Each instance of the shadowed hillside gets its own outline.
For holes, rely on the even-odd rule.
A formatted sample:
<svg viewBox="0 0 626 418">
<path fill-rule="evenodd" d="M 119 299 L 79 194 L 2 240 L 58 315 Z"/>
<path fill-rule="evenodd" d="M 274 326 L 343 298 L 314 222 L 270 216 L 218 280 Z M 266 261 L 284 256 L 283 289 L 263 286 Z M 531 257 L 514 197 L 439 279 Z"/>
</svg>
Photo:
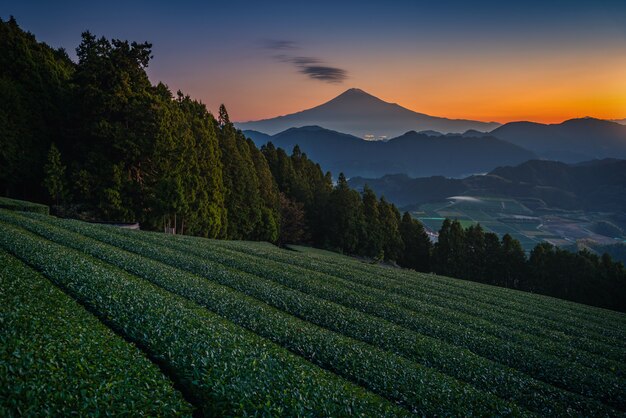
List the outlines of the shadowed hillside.
<svg viewBox="0 0 626 418">
<path fill-rule="evenodd" d="M 537 157 L 533 153 L 514 145 L 490 136 L 477 137 L 447 136 L 434 137 L 412 131 L 387 141 L 366 141 L 353 136 L 315 126 L 309 126 L 300 128 L 292 128 L 272 136 L 252 131 L 243 132 L 259 146 L 271 141 L 276 146 L 290 150 L 296 145 L 311 158 L 333 173 L 343 172 L 348 176 L 362 176 L 377 177 L 392 173 L 403 173 L 414 176 L 442 175 L 455 177 L 488 171 L 502 164 L 517 164 Z"/>
<path fill-rule="evenodd" d="M 509 123 L 491 131 L 491 135 L 530 150 L 545 158 L 568 162 L 578 162 L 592 159 L 613 158 L 626 158 L 626 126 L 614 122 L 590 118 L 583 118 L 579 119 L 572 119 L 559 124 L 552 124 L 548 125 L 530 122 L 517 122 Z"/>
</svg>

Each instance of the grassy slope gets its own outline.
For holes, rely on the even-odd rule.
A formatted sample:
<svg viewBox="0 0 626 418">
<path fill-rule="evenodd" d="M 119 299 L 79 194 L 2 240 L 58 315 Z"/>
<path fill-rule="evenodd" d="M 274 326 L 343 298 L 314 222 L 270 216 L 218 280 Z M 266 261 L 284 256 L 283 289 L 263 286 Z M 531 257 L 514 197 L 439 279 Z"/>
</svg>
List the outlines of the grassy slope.
<svg viewBox="0 0 626 418">
<path fill-rule="evenodd" d="M 196 408 L 230 414 L 259 409 L 269 413 L 309 412 L 302 405 L 340 415 L 357 412 L 396 415 L 413 412 L 418 414 L 621 415 L 626 411 L 626 315 L 544 297 L 457 280 L 367 264 L 332 253 L 300 247 L 292 252 L 261 243 L 231 242 L 130 231 L 63 220 L 37 214 L 19 214 L 0 210 L 0 246 L 37 268 L 75 298 L 101 313 L 103 321 L 140 346 L 152 361 L 165 363 L 169 378 L 189 392 Z M 162 303 L 197 316 L 193 326 L 216 330 L 214 322 L 227 320 L 219 329 L 228 336 L 210 348 L 218 354 L 188 358 L 190 346 L 162 338 L 160 327 L 150 331 L 150 315 L 141 316 L 147 331 L 126 324 L 132 317 L 112 309 L 95 280 L 89 294 L 78 270 L 73 277 L 56 273 L 41 256 L 32 254 L 19 242 L 27 242 L 59 263 L 83 263 L 118 282 L 121 289 L 136 286 L 136 293 L 126 293 L 130 299 Z M 339 392 L 339 396 L 314 388 L 289 392 L 302 384 L 294 374 L 277 372 L 267 367 L 243 369 L 235 373 L 211 374 L 211 367 L 228 367 L 244 358 L 267 355 L 289 368 L 294 368 Z M 244 396 L 261 391 L 279 391 L 284 388 L 282 395 L 259 396 L 258 402 L 238 405 L 231 392 Z M 218 348 L 231 343 L 229 335 L 241 335 L 240 346 L 243 358 Z M 191 342 L 195 335 L 171 328 L 165 321 L 158 326 Z M 207 363 L 205 370 L 194 365 L 199 359 Z M 196 380 L 186 378 L 187 373 L 198 373 Z M 260 351 L 259 345 L 276 347 Z M 211 387 L 210 397 L 202 390 Z"/>
</svg>

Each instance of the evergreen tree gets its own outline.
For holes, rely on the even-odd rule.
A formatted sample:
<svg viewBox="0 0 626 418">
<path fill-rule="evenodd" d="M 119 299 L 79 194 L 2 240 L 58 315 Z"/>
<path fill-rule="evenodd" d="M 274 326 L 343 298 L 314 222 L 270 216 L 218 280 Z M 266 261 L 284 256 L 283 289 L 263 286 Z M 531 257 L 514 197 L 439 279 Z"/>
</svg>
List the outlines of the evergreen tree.
<svg viewBox="0 0 626 418">
<path fill-rule="evenodd" d="M 257 226 L 253 238 L 259 240 L 275 242 L 279 239 L 280 231 L 280 201 L 278 188 L 275 182 L 267 162 L 263 154 L 259 151 L 251 140 L 247 139 L 247 143 L 254 167 L 256 176 L 258 180 L 259 188 L 261 211 L 261 221 Z"/>
<path fill-rule="evenodd" d="M 210 237 L 219 237 L 226 222 L 224 195 L 222 156 L 215 130 L 215 120 L 207 111 L 204 105 L 179 92 L 178 97 L 174 104 L 177 108 L 181 126 L 177 134 L 181 139 L 182 150 L 180 154 L 182 158 L 174 168 L 183 171 L 184 185 L 183 192 L 188 202 L 180 224 L 183 232 L 187 230 L 192 234 Z"/>
<path fill-rule="evenodd" d="M 546 294 L 551 294 L 553 290 L 550 283 L 550 277 L 552 265 L 552 261 L 554 257 L 554 246 L 545 242 L 539 244 L 534 247 L 530 254 L 529 261 L 529 268 L 531 280 L 527 283 L 527 288 L 529 291 Z"/>
<path fill-rule="evenodd" d="M 599 267 L 600 271 L 599 274 L 603 281 L 603 285 L 599 288 L 604 292 L 598 296 L 597 306 L 606 306 L 607 301 L 611 301 L 609 307 L 624 312 L 626 311 L 626 270 L 621 262 L 614 262 L 608 253 L 604 253 L 600 260 Z M 590 293 L 595 294 L 596 292 Z"/>
<path fill-rule="evenodd" d="M 395 205 L 388 203 L 382 196 L 378 204 L 379 212 L 379 222 L 381 230 L 382 244 L 382 248 L 385 260 L 397 260 L 401 255 L 404 248 L 404 244 L 401 237 L 399 229 L 400 219 L 400 213 Z"/>
<path fill-rule="evenodd" d="M 288 156 L 283 149 L 276 148 L 271 142 L 262 147 L 262 151 L 279 191 L 292 201 L 301 203 L 304 211 L 306 234 L 303 239 L 319 246 L 330 245 L 329 228 L 327 221 L 333 219 L 330 213 L 330 199 L 333 188 L 330 173 L 323 174 L 320 166 L 307 158 L 306 154 L 302 153 L 298 146 L 294 147 L 292 155 Z"/>
<path fill-rule="evenodd" d="M 410 268 L 422 272 L 430 272 L 430 266 L 431 249 L 432 245 L 429 238 L 420 222 L 412 218 L 408 212 L 405 212 L 400 223 L 400 234 L 405 247 L 398 261 L 399 266 Z"/>
<path fill-rule="evenodd" d="M 8 21 L 0 21 L 0 142 L 0 193 L 7 196 L 38 201 L 48 200 L 49 192 L 43 184 L 44 168 L 50 147 L 53 142 L 59 147 L 66 161 L 72 161 L 63 146 L 64 139 L 63 130 L 68 115 L 72 112 L 70 88 L 70 79 L 74 70 L 74 65 L 63 49 L 53 49 L 44 43 L 38 42 L 32 34 L 22 30 L 12 16 Z"/>
<path fill-rule="evenodd" d="M 464 242 L 465 234 L 460 222 L 456 220 L 452 221 L 445 219 L 439 232 L 438 240 L 434 247 L 433 253 L 434 271 L 439 274 L 455 277 L 463 277 L 463 266 L 465 246 Z"/>
<path fill-rule="evenodd" d="M 261 221 L 260 200 L 257 178 L 247 144 L 236 132 L 232 125 L 223 125 L 219 132 L 224 167 L 223 174 L 226 193 L 225 202 L 227 210 L 228 223 L 226 233 L 226 238 L 233 239 L 245 239 L 251 237 L 257 226 Z"/>
<path fill-rule="evenodd" d="M 364 225 L 361 198 L 357 192 L 349 188 L 346 178 L 343 173 L 340 173 L 337 184 L 330 196 L 326 223 L 326 233 L 325 237 L 327 246 L 349 254 L 357 254 L 359 243 L 359 237 L 361 237 Z"/>
<path fill-rule="evenodd" d="M 469 227 L 465 233 L 465 243 L 464 258 L 463 262 L 464 268 L 463 278 L 469 279 L 475 281 L 486 282 L 485 274 L 486 272 L 485 260 L 486 250 L 485 235 L 480 223 Z"/>
<path fill-rule="evenodd" d="M 293 167 L 293 163 L 291 159 L 284 150 L 278 148 L 277 153 L 276 168 L 275 179 L 281 191 L 291 197 L 294 197 L 293 182 L 296 175 Z"/>
<path fill-rule="evenodd" d="M 78 61 L 73 77 L 75 98 L 80 104 L 74 114 L 73 128 L 69 139 L 75 145 L 67 148 L 72 155 L 72 160 L 77 162 L 74 172 L 86 170 L 93 189 L 93 202 L 104 217 L 121 217 L 117 220 L 132 221 L 141 219 L 145 193 L 143 189 L 145 175 L 144 168 L 152 155 L 160 124 L 158 117 L 159 103 L 145 71 L 151 56 L 151 44 L 98 38 L 86 31 L 82 36 L 82 41 L 77 49 Z"/>
<path fill-rule="evenodd" d="M 383 235 L 380 220 L 380 215 L 378 207 L 378 199 L 372 190 L 366 185 L 362 194 L 363 211 L 365 227 L 363 237 L 361 238 L 360 253 L 370 257 L 378 257 L 383 254 Z"/>
<path fill-rule="evenodd" d="M 50 196 L 58 206 L 61 200 L 61 199 L 65 197 L 66 191 L 66 187 L 65 174 L 66 168 L 61 161 L 61 155 L 54 142 L 50 147 L 48 154 L 47 162 L 44 169 L 45 176 L 44 180 L 44 184 Z"/>
<path fill-rule="evenodd" d="M 301 243 L 307 239 L 307 234 L 305 222 L 305 218 L 304 205 L 301 203 L 288 198 L 282 191 L 279 196 L 280 202 L 280 213 L 281 217 L 280 228 L 280 234 L 279 243 L 282 245 L 290 243 Z"/>
<path fill-rule="evenodd" d="M 222 127 L 228 127 L 232 129 L 232 127 L 228 113 L 224 104 L 221 104 L 219 108 L 218 118 L 218 122 L 221 128 Z"/>
<path fill-rule="evenodd" d="M 519 241 L 512 238 L 509 234 L 505 234 L 502 239 L 501 244 L 501 275 L 503 278 L 505 287 L 520 288 L 527 279 L 526 274 L 526 257 L 522 247 Z"/>
<path fill-rule="evenodd" d="M 494 285 L 502 285 L 501 279 L 502 279 L 500 266 L 502 261 L 501 258 L 501 245 L 499 237 L 495 233 L 489 232 L 484 234 L 484 270 L 483 281 L 486 283 Z"/>
</svg>

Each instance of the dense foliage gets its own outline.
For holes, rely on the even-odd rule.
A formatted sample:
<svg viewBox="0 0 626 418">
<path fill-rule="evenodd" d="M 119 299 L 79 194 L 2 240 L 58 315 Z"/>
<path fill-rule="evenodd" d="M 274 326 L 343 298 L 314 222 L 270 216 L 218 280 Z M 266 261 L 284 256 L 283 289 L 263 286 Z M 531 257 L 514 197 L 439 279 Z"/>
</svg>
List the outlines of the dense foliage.
<svg viewBox="0 0 626 418">
<path fill-rule="evenodd" d="M 328 415 L 482 415 L 618 416 L 626 410 L 624 332 L 624 314 L 476 283 L 369 264 L 321 250 L 287 251 L 267 244 L 238 241 L 210 240 L 187 236 L 134 231 L 29 213 L 0 210 L 0 247 L 37 269 L 58 287 L 85 306 L 122 337 L 136 344 L 183 392 L 200 414 L 237 415 L 306 415 L 313 410 Z M 30 292 L 21 292 L 24 301 L 32 304 Z"/>
<path fill-rule="evenodd" d="M 34 198 L 39 201 L 45 197 L 42 182 L 47 153 L 51 143 L 62 139 L 67 125 L 66 111 L 70 105 L 70 79 L 74 71 L 74 65 L 63 50 L 55 50 L 42 43 L 38 43 L 33 35 L 23 32 L 18 26 L 13 17 L 7 22 L 0 21 L 0 101 L 0 138 L 2 142 L 0 149 L 0 190 L 7 196 Z"/>
<path fill-rule="evenodd" d="M 527 257 L 518 241 L 506 233 L 500 240 L 496 234 L 483 231 L 479 224 L 464 229 L 458 221 L 445 220 L 439 233 L 438 241 L 434 246 L 431 259 L 432 271 L 439 274 L 537 293 L 588 304 L 622 311 L 626 311 L 626 270 L 621 262 L 614 262 L 607 253 L 600 257 L 584 249 L 575 253 L 560 249 L 548 243 L 538 244 Z"/>
<path fill-rule="evenodd" d="M 43 416 L 98 415 L 104 412 L 111 415 L 191 416 L 191 407 L 172 386 L 171 382 L 139 350 L 116 335 L 76 302 L 50 283 L 47 279 L 14 257 L 0 250 L 0 358 L 0 408 L 3 416 Z"/>
</svg>

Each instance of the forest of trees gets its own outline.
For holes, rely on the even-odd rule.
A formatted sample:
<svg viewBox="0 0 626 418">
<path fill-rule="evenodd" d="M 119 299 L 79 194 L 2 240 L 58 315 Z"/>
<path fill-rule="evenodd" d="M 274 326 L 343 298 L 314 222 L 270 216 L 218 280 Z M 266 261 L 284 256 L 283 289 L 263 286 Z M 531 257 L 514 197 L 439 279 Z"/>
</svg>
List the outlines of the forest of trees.
<svg viewBox="0 0 626 418">
<path fill-rule="evenodd" d="M 145 73 L 151 58 L 151 44 L 98 38 L 86 31 L 77 50 L 77 62 L 72 62 L 65 51 L 51 48 L 20 28 L 13 18 L 0 24 L 0 193 L 6 196 L 49 203 L 57 215 L 103 221 L 140 222 L 142 228 L 226 239 L 264 240 L 280 244 L 303 243 L 376 260 L 391 261 L 408 268 L 541 293 L 624 311 L 626 274 L 623 267 L 606 256 L 600 258 L 588 252 L 571 253 L 542 244 L 527 259 L 519 243 L 506 234 L 502 239 L 475 226 L 465 230 L 455 221 L 445 221 L 434 248 L 421 223 L 366 187 L 360 192 L 350 188 L 343 173 L 335 181 L 296 146 L 290 154 L 270 143 L 259 149 L 230 122 L 226 108 L 221 106 L 216 119 L 202 104 L 179 91 L 174 95 L 164 83 L 152 84 Z"/>
<path fill-rule="evenodd" d="M 432 271 L 444 275 L 551 296 L 583 303 L 622 311 L 626 311 L 626 271 L 622 263 L 613 261 L 609 255 L 598 256 L 587 250 L 572 252 L 560 249 L 548 243 L 538 244 L 527 257 L 519 241 L 506 234 L 500 240 L 496 234 L 484 231 L 479 224 L 464 229 L 458 221 L 445 220 L 439 233 L 438 241 L 432 248 L 430 262 Z"/>
</svg>

